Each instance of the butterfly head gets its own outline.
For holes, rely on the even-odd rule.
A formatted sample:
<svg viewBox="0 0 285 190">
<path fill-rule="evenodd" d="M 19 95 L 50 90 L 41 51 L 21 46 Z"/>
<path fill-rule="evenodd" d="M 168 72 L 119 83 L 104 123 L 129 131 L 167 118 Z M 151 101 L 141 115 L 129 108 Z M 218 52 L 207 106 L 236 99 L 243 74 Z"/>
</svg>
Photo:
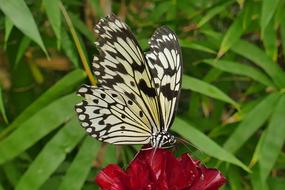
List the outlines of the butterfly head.
<svg viewBox="0 0 285 190">
<path fill-rule="evenodd" d="M 173 135 L 172 135 L 166 131 L 161 131 L 163 132 L 158 132 L 153 134 L 151 138 L 151 146 L 155 148 L 159 148 L 163 147 L 167 145 L 171 145 L 175 144 L 176 140 L 175 136 Z"/>
</svg>

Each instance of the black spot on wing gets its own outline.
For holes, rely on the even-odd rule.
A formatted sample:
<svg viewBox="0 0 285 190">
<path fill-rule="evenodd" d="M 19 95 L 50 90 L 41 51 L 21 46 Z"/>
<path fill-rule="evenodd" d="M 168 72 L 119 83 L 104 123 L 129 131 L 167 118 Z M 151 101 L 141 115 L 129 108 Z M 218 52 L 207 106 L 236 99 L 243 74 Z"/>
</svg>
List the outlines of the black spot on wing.
<svg viewBox="0 0 285 190">
<path fill-rule="evenodd" d="M 176 97 L 178 96 L 178 91 L 175 91 L 171 90 L 170 85 L 169 83 L 160 87 L 162 88 L 160 89 L 162 94 L 169 100 L 171 100 Z"/>
<path fill-rule="evenodd" d="M 156 93 L 155 88 L 149 87 L 147 85 L 145 81 L 146 80 L 141 79 L 139 82 L 138 86 L 140 90 L 144 92 L 144 93 L 150 97 L 156 97 Z"/>
</svg>

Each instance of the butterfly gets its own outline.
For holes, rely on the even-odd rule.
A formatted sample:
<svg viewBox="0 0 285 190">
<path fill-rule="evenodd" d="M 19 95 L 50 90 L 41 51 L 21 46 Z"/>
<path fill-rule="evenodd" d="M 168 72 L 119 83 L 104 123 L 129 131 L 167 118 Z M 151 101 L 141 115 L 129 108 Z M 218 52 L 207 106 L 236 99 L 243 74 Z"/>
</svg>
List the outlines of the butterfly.
<svg viewBox="0 0 285 190">
<path fill-rule="evenodd" d="M 98 41 L 95 43 L 99 51 L 99 55 L 94 57 L 92 67 L 94 74 L 96 77 L 99 85 L 95 86 L 84 85 L 80 87 L 77 94 L 85 99 L 79 103 L 75 107 L 81 125 L 91 136 L 96 138 L 100 141 L 115 144 L 149 144 L 154 148 L 159 148 L 169 144 L 173 144 L 176 140 L 174 136 L 168 132 L 174 120 L 175 114 L 177 109 L 181 86 L 182 74 L 182 59 L 181 50 L 176 35 L 172 30 L 165 26 L 158 28 L 152 36 L 149 42 L 150 47 L 148 51 L 144 53 L 135 38 L 129 27 L 116 16 L 112 14 L 99 21 L 94 30 L 98 35 Z"/>
</svg>

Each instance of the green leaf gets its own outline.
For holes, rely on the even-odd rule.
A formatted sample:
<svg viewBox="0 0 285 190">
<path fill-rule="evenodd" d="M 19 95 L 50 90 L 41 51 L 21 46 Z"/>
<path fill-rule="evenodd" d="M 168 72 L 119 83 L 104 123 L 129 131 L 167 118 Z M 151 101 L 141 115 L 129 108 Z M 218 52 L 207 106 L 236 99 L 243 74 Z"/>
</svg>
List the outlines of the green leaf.
<svg viewBox="0 0 285 190">
<path fill-rule="evenodd" d="M 271 188 L 271 190 L 280 190 L 284 188 L 285 186 L 285 180 L 284 176 L 279 176 L 281 177 L 270 177 L 268 181 L 269 185 Z"/>
<path fill-rule="evenodd" d="M 201 61 L 213 66 L 214 67 L 227 72 L 236 74 L 246 76 L 255 80 L 265 85 L 265 86 L 274 87 L 275 87 L 274 83 L 264 74 L 256 68 L 253 67 L 248 65 L 225 60 L 208 59 Z"/>
<path fill-rule="evenodd" d="M 229 28 L 224 36 L 222 41 L 220 47 L 218 54 L 218 57 L 220 57 L 224 55 L 239 39 L 241 35 L 242 35 L 244 30 L 243 25 L 243 15 L 241 12 L 239 15 L 234 21 Z"/>
<path fill-rule="evenodd" d="M 75 68 L 78 68 L 80 64 L 79 61 L 78 57 L 78 53 L 74 44 L 69 35 L 65 29 L 62 29 L 62 35 L 61 40 L 62 48 L 64 51 L 66 55 L 70 60 L 72 64 L 73 64 Z"/>
<path fill-rule="evenodd" d="M 43 0 L 43 4 L 45 8 L 49 21 L 54 32 L 57 38 L 58 42 L 58 47 L 60 46 L 61 38 L 61 15 L 59 7 L 59 4 L 60 0 Z"/>
<path fill-rule="evenodd" d="M 149 16 L 150 17 L 152 22 L 159 21 L 164 14 L 170 11 L 170 10 L 172 6 L 172 5 L 171 1 L 162 1 L 156 5 Z"/>
<path fill-rule="evenodd" d="M 65 159 L 67 154 L 76 146 L 83 137 L 85 133 L 80 127 L 77 117 L 73 117 L 45 146 L 41 151 L 36 158 L 29 167 L 27 171 L 23 174 L 15 189 L 18 190 L 38 190 L 44 182 L 48 180 L 51 175 Z"/>
<path fill-rule="evenodd" d="M 276 108 L 275 108 L 266 133 L 264 139 L 264 141 L 261 146 L 260 151 L 260 167 L 261 179 L 265 182 L 278 157 L 281 151 L 282 151 L 282 147 L 284 143 L 285 137 L 285 116 L 284 118 L 285 112 L 285 95 L 282 95 L 282 96 L 277 104 Z"/>
<path fill-rule="evenodd" d="M 264 139 L 266 132 L 265 130 L 261 135 L 261 136 L 258 141 L 257 146 L 256 144 L 255 149 L 250 162 L 249 167 L 251 167 L 255 165 L 260 158 L 260 152 L 261 146 L 264 142 Z"/>
<path fill-rule="evenodd" d="M 9 182 L 13 187 L 14 188 L 19 180 L 20 176 L 22 175 L 22 171 L 19 169 L 17 161 L 12 161 L 7 163 L 2 166 L 3 168 L 3 170 Z"/>
<path fill-rule="evenodd" d="M 216 54 L 216 51 L 213 50 L 205 46 L 194 42 L 190 42 L 187 40 L 179 40 L 179 42 L 180 46 L 184 48 L 188 48 L 197 50 L 205 52 L 212 54 Z"/>
<path fill-rule="evenodd" d="M 263 51 L 255 45 L 252 44 L 244 40 L 238 40 L 238 42 L 233 46 L 231 48 L 232 51 L 250 60 L 258 66 L 262 68 L 272 79 L 275 84 L 280 88 L 284 88 L 285 86 L 285 74 L 283 70 L 277 65 L 279 64 L 274 63 L 271 58 L 266 55 L 264 51 Z M 219 41 L 222 39 L 222 35 L 218 33 L 213 31 L 203 30 L 202 32 L 206 35 L 210 37 L 214 42 L 214 43 L 218 45 Z"/>
<path fill-rule="evenodd" d="M 265 98 L 258 104 L 247 114 L 244 117 L 244 118 L 241 123 L 237 126 L 235 130 L 230 136 L 224 144 L 224 148 L 233 153 L 237 151 L 250 137 L 252 135 L 253 135 L 256 130 L 264 124 L 271 114 L 280 96 L 280 94 L 278 93 L 274 93 L 269 95 Z"/>
<path fill-rule="evenodd" d="M 281 41 L 283 53 L 283 56 L 285 56 L 285 21 L 284 23 L 285 17 L 283 13 L 282 15 L 282 22 L 280 22 L 280 29 Z"/>
<path fill-rule="evenodd" d="M 18 65 L 18 64 L 22 58 L 26 50 L 29 46 L 31 42 L 30 38 L 26 37 L 28 36 L 23 36 L 23 38 L 22 38 L 20 43 L 19 46 L 16 56 L 16 59 L 14 67 L 15 69 Z"/>
<path fill-rule="evenodd" d="M 227 151 L 213 141 L 207 136 L 188 123 L 184 121 L 180 118 L 176 117 L 173 128 L 172 129 L 179 134 L 184 138 L 188 140 L 196 146 L 200 151 L 204 152 L 210 156 L 211 156 L 220 160 L 228 162 L 238 166 L 249 172 L 251 170 L 246 166 L 232 154 Z"/>
<path fill-rule="evenodd" d="M 13 28 L 13 24 L 11 20 L 7 17 L 5 17 L 5 29 L 4 44 L 4 50 L 6 50 L 8 40 L 10 35 Z"/>
<path fill-rule="evenodd" d="M 242 181 L 241 177 L 240 172 L 237 167 L 231 166 L 229 170 L 227 171 L 229 172 L 228 176 L 229 184 L 230 184 L 231 190 L 238 190 L 242 189 L 241 183 Z"/>
<path fill-rule="evenodd" d="M 263 0 L 262 3 L 261 17 L 260 22 L 262 38 L 265 36 L 265 30 L 272 18 L 278 6 L 280 0 Z"/>
<path fill-rule="evenodd" d="M 263 42 L 265 49 L 266 53 L 274 62 L 277 61 L 278 54 L 278 50 L 277 37 L 276 32 L 274 28 L 274 20 L 272 20 L 267 26 L 265 29 L 266 36 L 265 34 L 263 38 Z"/>
<path fill-rule="evenodd" d="M 79 83 L 85 79 L 86 77 L 85 72 L 79 69 L 78 69 L 71 72 L 65 76 L 60 80 L 53 86 L 50 88 L 27 108 L 7 127 L 0 135 L 0 139 L 2 139 L 10 132 L 14 129 L 21 125 L 21 124 L 32 116 L 45 106 L 49 104 L 53 101 L 65 94 L 70 93 L 74 88 L 78 88 Z"/>
<path fill-rule="evenodd" d="M 26 35 L 38 44 L 47 55 L 47 51 L 44 45 L 41 37 L 32 14 L 26 4 L 24 0 L 0 0 L 0 8 L 4 13 L 13 23 L 20 30 Z"/>
<path fill-rule="evenodd" d="M 74 105 L 81 99 L 73 93 L 63 97 L 53 102 L 41 110 L 37 110 L 37 113 L 32 116 L 28 119 L 20 124 L 19 128 L 15 130 L 12 134 L 0 142 L 0 164 L 8 161 L 14 158 L 26 150 L 52 131 L 58 127 L 63 123 L 69 118 L 73 116 L 75 113 L 74 109 Z"/>
<path fill-rule="evenodd" d="M 197 27 L 201 28 L 200 27 L 202 26 L 215 16 L 226 9 L 228 5 L 232 4 L 235 1 L 230 0 L 228 1 L 224 1 L 226 2 L 222 4 L 214 7 L 209 10 L 208 10 L 206 15 L 202 17 L 202 19 L 198 22 Z"/>
<path fill-rule="evenodd" d="M 5 109 L 3 95 L 2 91 L 2 87 L 0 85 L 0 112 L 6 124 L 7 123 L 8 125 L 8 118 L 7 118 Z"/>
<path fill-rule="evenodd" d="M 85 182 L 89 172 L 92 167 L 92 161 L 94 160 L 97 153 L 99 149 L 100 145 L 99 141 L 96 140 L 90 137 L 87 137 L 84 141 L 80 148 L 80 149 L 68 170 L 63 180 L 58 189 L 59 190 L 80 190 Z"/>
<path fill-rule="evenodd" d="M 261 178 L 260 173 L 260 171 L 258 165 L 257 165 L 253 168 L 252 172 L 253 171 L 250 176 L 250 179 L 252 184 L 253 190 L 269 190 L 268 186 L 267 184 L 262 182 L 260 176 Z"/>
<path fill-rule="evenodd" d="M 232 50 L 236 53 L 241 55 L 255 63 L 255 64 L 263 69 L 272 79 L 276 85 L 280 88 L 285 87 L 285 74 L 282 70 L 277 64 L 272 61 L 272 59 L 267 56 L 264 51 L 261 50 L 261 49 L 254 45 L 248 42 L 243 40 L 239 40 L 231 49 Z"/>
<path fill-rule="evenodd" d="M 69 15 L 74 26 L 77 30 L 87 38 L 90 42 L 94 42 L 95 40 L 95 36 L 93 32 L 88 29 L 90 28 L 87 28 L 86 24 L 82 22 L 79 18 L 70 12 L 69 11 Z"/>
<path fill-rule="evenodd" d="M 183 75 L 182 84 L 182 88 L 185 89 L 194 91 L 205 95 L 222 101 L 232 104 L 234 107 L 239 108 L 239 104 L 232 99 L 219 89 L 216 87 L 210 84 L 198 79 L 185 75 Z"/>
</svg>

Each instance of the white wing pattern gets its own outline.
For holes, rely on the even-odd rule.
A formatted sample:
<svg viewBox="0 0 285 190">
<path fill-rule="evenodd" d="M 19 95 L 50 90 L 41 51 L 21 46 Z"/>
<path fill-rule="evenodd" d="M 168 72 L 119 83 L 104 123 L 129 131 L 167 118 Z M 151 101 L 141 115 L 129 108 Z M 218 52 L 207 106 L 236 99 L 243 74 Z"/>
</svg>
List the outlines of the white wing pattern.
<svg viewBox="0 0 285 190">
<path fill-rule="evenodd" d="M 96 138 L 101 141 L 116 144 L 147 144 L 150 139 L 151 129 L 147 126 L 150 126 L 150 122 L 143 112 L 138 103 L 123 94 L 113 90 L 100 87 L 92 87 L 84 85 L 79 89 L 78 94 L 86 99 L 80 103 L 76 105 L 76 111 L 80 120 L 81 124 L 91 136 Z"/>
<path fill-rule="evenodd" d="M 151 38 L 149 42 L 150 47 L 150 51 L 146 53 L 146 57 L 148 62 L 156 88 L 157 96 L 159 100 L 161 108 L 162 118 L 163 116 L 164 126 L 165 130 L 168 130 L 172 123 L 173 122 L 178 103 L 179 95 L 180 95 L 182 71 L 182 60 L 180 47 L 176 36 L 174 32 L 167 27 L 164 26 L 157 29 Z"/>
<path fill-rule="evenodd" d="M 151 142 L 152 146 L 159 147 L 169 141 L 170 136 L 167 132 L 173 119 L 177 105 L 177 100 L 180 93 L 182 65 L 180 50 L 175 34 L 170 30 L 165 27 L 158 29 L 152 37 L 150 42 L 151 46 L 150 51 L 145 56 L 134 36 L 126 24 L 112 14 L 101 20 L 95 27 L 95 31 L 98 35 L 98 40 L 96 43 L 99 51 L 99 55 L 94 57 L 93 66 L 93 70 L 99 85 L 98 87 L 83 85 L 78 91 L 78 95 L 84 97 L 84 100 L 75 106 L 81 126 L 92 136 L 101 141 L 116 144 L 147 144 Z"/>
</svg>

